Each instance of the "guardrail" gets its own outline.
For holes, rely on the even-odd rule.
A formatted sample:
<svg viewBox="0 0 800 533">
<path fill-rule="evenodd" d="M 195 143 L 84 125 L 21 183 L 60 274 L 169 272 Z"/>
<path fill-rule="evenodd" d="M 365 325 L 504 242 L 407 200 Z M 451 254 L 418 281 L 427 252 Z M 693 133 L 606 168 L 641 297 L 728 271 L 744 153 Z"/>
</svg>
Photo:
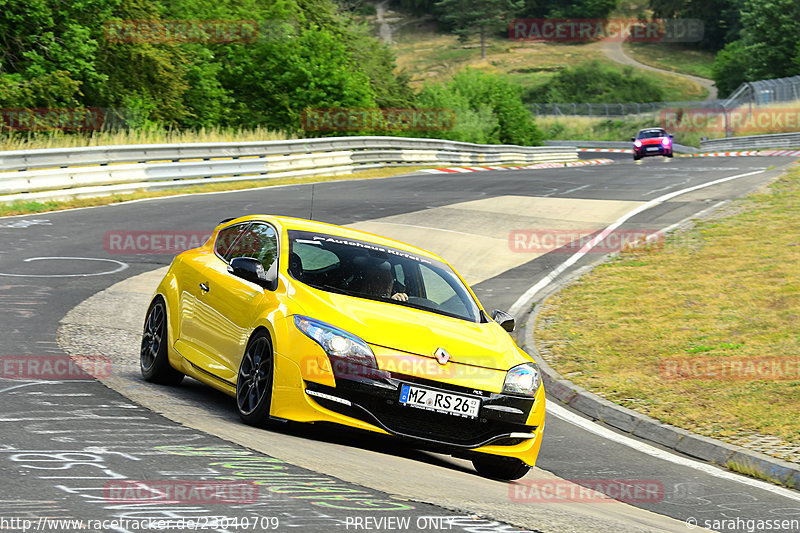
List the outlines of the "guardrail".
<svg viewBox="0 0 800 533">
<path fill-rule="evenodd" d="M 291 177 L 344 174 L 366 169 L 393 166 L 434 166 L 458 164 L 486 165 L 525 164 L 544 162 L 566 162 L 578 160 L 576 148 L 562 146 L 528 147 L 509 145 L 482 145 L 445 140 L 374 136 L 370 137 L 347 137 L 231 143 L 194 143 L 151 145 L 128 145 L 12 151 L 0 152 L 0 202 L 77 198 L 209 183 Z"/>
<path fill-rule="evenodd" d="M 724 138 L 701 141 L 701 151 L 705 152 L 712 151 L 752 150 L 777 148 L 800 149 L 800 132 L 786 133 L 748 136 Z"/>
<path fill-rule="evenodd" d="M 544 141 L 545 146 L 567 146 L 579 148 L 592 148 L 601 149 L 605 148 L 612 149 L 628 149 L 632 150 L 632 143 L 628 141 L 582 141 Z M 698 153 L 698 148 L 673 143 L 673 148 L 676 153 Z"/>
</svg>

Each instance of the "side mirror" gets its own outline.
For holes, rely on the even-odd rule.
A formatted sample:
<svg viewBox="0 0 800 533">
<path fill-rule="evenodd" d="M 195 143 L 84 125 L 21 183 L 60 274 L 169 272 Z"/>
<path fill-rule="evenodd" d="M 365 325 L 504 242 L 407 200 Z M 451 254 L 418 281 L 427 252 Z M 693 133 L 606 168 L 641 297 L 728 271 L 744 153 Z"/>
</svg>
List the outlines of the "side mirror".
<svg viewBox="0 0 800 533">
<path fill-rule="evenodd" d="M 633 142 L 637 139 L 635 137 L 631 137 L 631 141 Z"/>
<path fill-rule="evenodd" d="M 235 276 L 259 285 L 263 287 L 270 288 L 273 284 L 276 278 L 274 274 L 277 269 L 271 268 L 269 273 L 265 272 L 263 266 L 259 260 L 251 257 L 239 257 L 232 259 L 228 271 Z"/>
<path fill-rule="evenodd" d="M 673 139 L 673 135 L 671 134 L 669 135 L 668 135 L 670 139 Z"/>
<path fill-rule="evenodd" d="M 513 316 L 501 310 L 496 309 L 491 313 L 491 318 L 501 326 L 505 330 L 510 333 L 514 331 L 515 327 L 515 320 Z"/>
</svg>

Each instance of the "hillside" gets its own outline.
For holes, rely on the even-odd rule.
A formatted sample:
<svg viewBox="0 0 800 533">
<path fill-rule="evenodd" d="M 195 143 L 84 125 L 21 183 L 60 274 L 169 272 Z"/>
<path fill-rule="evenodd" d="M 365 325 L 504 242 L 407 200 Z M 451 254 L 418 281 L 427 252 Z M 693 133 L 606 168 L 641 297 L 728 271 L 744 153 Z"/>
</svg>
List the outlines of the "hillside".
<svg viewBox="0 0 800 533">
<path fill-rule="evenodd" d="M 606 67 L 622 71 L 623 66 L 610 59 L 603 50 L 600 42 L 571 44 L 520 42 L 511 40 L 500 34 L 487 36 L 486 59 L 481 59 L 479 38 L 474 37 L 461 42 L 455 35 L 441 32 L 431 17 L 413 15 L 397 10 L 387 10 L 382 13 L 380 4 L 377 16 L 368 17 L 376 35 L 390 36 L 392 49 L 397 56 L 397 70 L 409 74 L 411 87 L 418 89 L 426 83 L 447 81 L 457 72 L 468 67 L 504 75 L 528 92 L 547 84 L 555 73 L 565 68 L 577 66 L 588 61 L 596 61 Z M 670 101 L 702 100 L 709 94 L 701 85 L 674 74 L 650 72 L 638 68 L 635 73 L 663 88 Z M 700 60 L 690 49 L 673 47 L 662 49 L 662 55 L 669 54 L 674 56 L 678 65 L 691 64 L 694 69 L 699 62 L 708 67 L 713 58 L 705 54 Z M 691 55 L 691 61 L 682 58 Z"/>
</svg>

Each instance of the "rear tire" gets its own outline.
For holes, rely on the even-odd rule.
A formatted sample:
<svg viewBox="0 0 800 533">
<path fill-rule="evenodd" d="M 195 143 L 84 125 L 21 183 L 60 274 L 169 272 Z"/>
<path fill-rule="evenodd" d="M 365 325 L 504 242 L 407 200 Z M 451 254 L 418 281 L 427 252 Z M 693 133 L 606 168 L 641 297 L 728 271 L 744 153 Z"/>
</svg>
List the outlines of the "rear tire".
<svg viewBox="0 0 800 533">
<path fill-rule="evenodd" d="M 140 352 L 140 368 L 143 378 L 149 382 L 165 385 L 178 385 L 183 379 L 185 375 L 174 369 L 170 364 L 168 358 L 168 347 L 167 316 L 165 304 L 161 297 L 156 297 L 151 304 L 145 320 Z"/>
<path fill-rule="evenodd" d="M 480 475 L 488 478 L 497 479 L 505 481 L 512 481 L 524 477 L 531 469 L 531 467 L 518 459 L 491 455 L 483 455 L 472 459 L 473 466 Z"/>
<path fill-rule="evenodd" d="M 266 331 L 260 331 L 250 339 L 241 362 L 236 387 L 236 402 L 241 420 L 248 425 L 263 427 L 268 424 L 271 400 L 273 376 L 273 352 L 270 337 Z"/>
</svg>

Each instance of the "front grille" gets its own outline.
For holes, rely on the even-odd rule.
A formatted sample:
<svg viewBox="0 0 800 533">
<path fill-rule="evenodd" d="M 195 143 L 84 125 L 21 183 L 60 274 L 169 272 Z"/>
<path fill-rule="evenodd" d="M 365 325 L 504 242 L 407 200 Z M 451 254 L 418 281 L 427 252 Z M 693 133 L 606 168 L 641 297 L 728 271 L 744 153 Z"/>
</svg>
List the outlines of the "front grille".
<svg viewBox="0 0 800 533">
<path fill-rule="evenodd" d="M 464 445 L 473 445 L 484 442 L 497 436 L 521 430 L 519 425 L 490 420 L 484 418 L 472 419 L 443 414 L 397 404 L 391 405 L 378 402 L 373 402 L 365 407 L 385 426 L 395 432 L 415 437 Z"/>
<path fill-rule="evenodd" d="M 308 384 L 313 389 L 350 400 L 354 404 L 350 406 L 315 396 L 314 400 L 327 409 L 379 426 L 394 434 L 405 437 L 468 448 L 474 448 L 494 439 L 515 432 L 531 432 L 532 428 L 521 424 L 485 417 L 483 412 L 477 419 L 464 418 L 401 405 L 396 402 L 394 394 L 370 394 L 360 387 L 358 391 L 354 390 L 345 390 L 341 387 L 331 388 L 316 384 Z M 499 445 L 514 445 L 522 440 L 505 438 Z"/>
</svg>

